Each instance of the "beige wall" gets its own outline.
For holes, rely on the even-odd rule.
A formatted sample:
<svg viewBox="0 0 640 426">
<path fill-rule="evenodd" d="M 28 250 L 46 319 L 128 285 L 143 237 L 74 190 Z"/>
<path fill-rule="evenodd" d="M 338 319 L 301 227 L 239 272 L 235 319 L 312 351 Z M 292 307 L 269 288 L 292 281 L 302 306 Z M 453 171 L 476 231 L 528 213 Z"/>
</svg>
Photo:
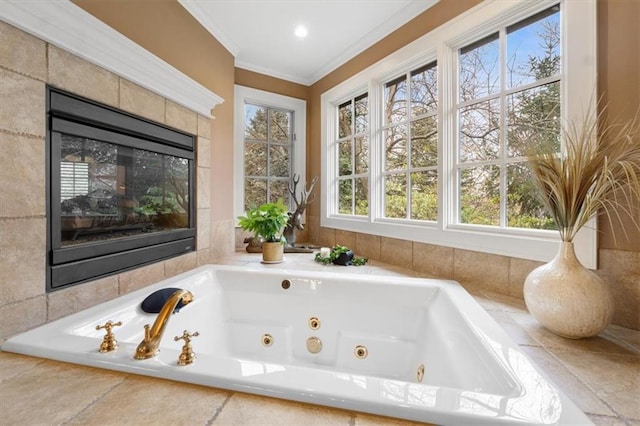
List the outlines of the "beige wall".
<svg viewBox="0 0 640 426">
<path fill-rule="evenodd" d="M 232 221 L 228 220 L 213 221 L 212 202 L 211 120 L 67 52 L 0 21 L 0 150 L 0 257 L 0 339 L 115 297 L 212 261 L 230 252 L 233 247 Z M 45 288 L 46 246 L 45 155 L 45 84 L 49 84 L 197 135 L 196 155 L 197 175 L 197 251 L 102 279 L 47 294 Z"/>
</svg>

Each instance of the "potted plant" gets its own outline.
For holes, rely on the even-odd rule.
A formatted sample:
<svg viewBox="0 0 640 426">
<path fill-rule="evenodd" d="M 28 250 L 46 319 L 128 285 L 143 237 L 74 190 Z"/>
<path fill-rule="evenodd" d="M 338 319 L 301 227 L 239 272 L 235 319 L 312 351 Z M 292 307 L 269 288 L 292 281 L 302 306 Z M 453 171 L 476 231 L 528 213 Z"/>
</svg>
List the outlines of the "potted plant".
<svg viewBox="0 0 640 426">
<path fill-rule="evenodd" d="M 594 118 L 571 124 L 562 130 L 564 149 L 562 154 L 543 148 L 529 156 L 529 166 L 541 200 L 557 225 L 561 239 L 560 250 L 552 261 L 535 269 L 527 276 L 524 286 L 524 298 L 528 310 L 544 327 L 561 336 L 575 339 L 597 335 L 607 327 L 612 319 L 615 307 L 610 288 L 598 275 L 583 266 L 575 256 L 573 241 L 576 233 L 595 215 L 602 211 L 610 217 L 618 217 L 622 211 L 630 216 L 633 225 L 638 226 L 637 208 L 640 197 L 640 123 L 637 118 L 623 125 L 606 125 L 601 114 Z"/>
<path fill-rule="evenodd" d="M 282 235 L 288 220 L 287 207 L 280 198 L 276 203 L 266 203 L 256 208 L 248 210 L 245 216 L 238 217 L 239 221 L 239 226 L 244 230 L 253 232 L 255 236 L 263 238 L 262 249 L 263 262 L 268 263 L 278 263 L 283 261 L 284 245 L 285 241 Z"/>
</svg>

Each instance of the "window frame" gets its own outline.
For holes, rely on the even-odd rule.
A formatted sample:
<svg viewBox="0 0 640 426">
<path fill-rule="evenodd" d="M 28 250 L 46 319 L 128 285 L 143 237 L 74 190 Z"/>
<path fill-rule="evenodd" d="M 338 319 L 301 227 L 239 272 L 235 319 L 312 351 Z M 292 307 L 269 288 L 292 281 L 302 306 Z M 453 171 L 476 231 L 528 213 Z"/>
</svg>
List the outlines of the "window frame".
<svg viewBox="0 0 640 426">
<path fill-rule="evenodd" d="M 557 252 L 560 239 L 557 231 L 498 227 L 457 223 L 457 179 L 452 175 L 456 172 L 457 122 L 457 57 L 459 48 L 466 46 L 557 4 L 561 7 L 562 56 L 561 85 L 562 120 L 570 120 L 585 116 L 586 111 L 592 114 L 596 90 L 596 0 L 577 2 L 563 0 L 544 0 L 537 2 L 519 0 L 514 2 L 486 1 L 400 49 L 321 95 L 321 119 L 322 169 L 326 173 L 322 180 L 321 226 L 488 253 L 545 262 L 551 260 Z M 397 220 L 384 218 L 383 160 L 381 156 L 383 120 L 383 83 L 432 61 L 438 61 L 438 222 L 420 222 L 404 219 Z M 369 93 L 371 134 L 370 138 L 369 197 L 369 217 L 346 217 L 336 214 L 334 165 L 328 137 L 335 129 L 335 110 L 340 101 L 365 91 Z M 597 236 L 596 221 L 593 217 L 574 239 L 577 256 L 588 268 L 597 268 Z M 593 87 L 591 93 L 584 87 Z"/>
<path fill-rule="evenodd" d="M 234 189 L 233 199 L 235 227 L 239 225 L 237 217 L 246 214 L 244 207 L 244 138 L 245 104 L 259 105 L 275 109 L 293 111 L 294 116 L 293 121 L 292 149 L 293 157 L 290 166 L 291 177 L 295 173 L 306 178 L 306 100 L 299 99 L 235 84 L 234 89 Z"/>
</svg>

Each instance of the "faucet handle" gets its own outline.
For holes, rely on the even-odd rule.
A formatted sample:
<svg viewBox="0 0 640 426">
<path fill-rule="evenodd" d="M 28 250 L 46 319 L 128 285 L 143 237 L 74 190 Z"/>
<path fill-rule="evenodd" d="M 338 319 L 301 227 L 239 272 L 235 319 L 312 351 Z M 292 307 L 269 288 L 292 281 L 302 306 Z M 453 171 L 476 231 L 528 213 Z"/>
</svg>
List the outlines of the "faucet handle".
<svg viewBox="0 0 640 426">
<path fill-rule="evenodd" d="M 191 364 L 195 359 L 195 354 L 192 349 L 191 342 L 191 338 L 199 336 L 199 332 L 195 331 L 192 335 L 186 330 L 184 330 L 183 335 L 174 337 L 174 341 L 184 340 L 185 344 L 182 346 L 182 350 L 178 360 L 178 365 L 183 366 Z"/>
<path fill-rule="evenodd" d="M 116 350 L 118 347 L 118 343 L 113 333 L 111 328 L 122 325 L 122 321 L 115 322 L 115 323 L 110 320 L 103 325 L 97 325 L 95 330 L 105 329 L 106 333 L 100 346 L 99 351 L 104 353 Z"/>
</svg>

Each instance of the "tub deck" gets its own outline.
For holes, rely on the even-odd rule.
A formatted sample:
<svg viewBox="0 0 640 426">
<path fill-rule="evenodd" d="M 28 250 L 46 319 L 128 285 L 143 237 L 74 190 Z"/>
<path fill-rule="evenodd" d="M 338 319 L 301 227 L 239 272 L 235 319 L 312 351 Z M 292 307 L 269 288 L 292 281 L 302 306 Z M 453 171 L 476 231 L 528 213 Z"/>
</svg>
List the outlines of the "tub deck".
<svg viewBox="0 0 640 426">
<path fill-rule="evenodd" d="M 338 419 L 364 424 L 369 420 L 379 422 L 385 419 L 360 413 L 353 413 L 252 396 L 242 393 L 203 388 L 193 387 L 172 382 L 158 381 L 137 376 L 91 369 L 5 354 L 0 355 L 0 365 L 9 367 L 13 370 L 0 385 L 4 404 L 15 398 L 16 404 L 10 404 L 19 412 L 31 411 L 35 419 L 45 415 L 46 392 L 59 388 L 68 389 L 71 383 L 78 388 L 79 382 L 95 380 L 99 386 L 90 386 L 88 382 L 80 387 L 81 398 L 70 404 L 78 409 L 55 414 L 70 419 L 83 423 L 88 422 L 91 413 L 105 412 L 110 401 L 122 396 L 125 388 L 132 387 L 141 391 L 130 394 L 126 402 L 122 402 L 125 415 L 131 409 L 131 414 L 136 413 L 136 401 L 144 406 L 143 399 L 175 390 L 175 400 L 184 401 L 189 394 L 198 394 L 202 413 L 193 419 L 205 419 L 201 423 L 212 422 L 251 423 L 252 419 L 258 424 L 272 423 L 264 420 L 269 413 L 276 415 L 274 423 L 306 423 L 313 419 L 325 424 Z M 554 342 L 554 338 L 535 326 L 522 308 L 522 304 L 516 300 L 496 295 L 493 301 L 486 300 L 486 295 L 477 293 L 476 297 L 494 317 L 498 319 L 514 337 L 547 366 L 547 372 L 559 376 L 560 382 L 565 384 L 582 408 L 591 414 L 592 420 L 603 416 L 614 417 L 618 414 L 607 407 L 601 397 L 596 396 L 588 384 L 590 379 L 579 380 L 557 361 L 557 355 L 552 356 L 553 344 L 547 350 L 542 343 Z M 634 333 L 612 327 L 619 335 L 609 333 L 607 339 L 598 338 L 593 342 L 587 342 L 585 355 L 593 353 L 593 348 L 607 346 L 609 351 L 625 357 L 637 356 L 629 342 L 620 337 L 629 336 L 633 342 Z M 32 389 L 37 397 L 18 401 L 22 381 L 39 372 L 43 374 L 44 369 L 50 373 L 64 371 L 65 381 L 54 380 L 41 388 Z M 397 274 L 403 271 L 392 271 L 383 265 L 378 264 L 358 269 L 358 273 Z M 250 361 L 252 354 L 246 353 L 246 374 L 265 374 L 256 370 L 269 364 Z M 401 387 L 391 377 L 386 380 L 387 387 L 381 390 L 391 394 L 412 388 Z M 568 346 L 572 353 L 584 345 L 562 339 L 554 344 Z M 243 263 L 246 256 L 238 256 L 228 262 Z M 70 396 L 54 390 L 57 398 L 65 400 Z M 118 419 L 124 413 L 119 411 L 105 418 Z M 18 419 L 3 409 L 3 418 Z M 310 268 L 313 264 L 304 263 L 304 257 L 300 257 L 300 263 Z M 357 382 L 358 375 L 351 374 L 349 380 Z M 163 351 L 169 359 L 177 358 L 177 354 L 167 354 Z M 276 362 L 271 373 L 278 374 Z M 249 260 L 245 261 L 253 266 L 262 267 Z M 91 405 L 86 401 L 85 392 L 87 397 L 91 396 Z M 349 268 L 349 273 L 355 273 L 357 268 Z M 110 383 L 108 390 L 103 387 L 104 383 Z M 621 405 L 613 399 L 613 406 Z M 271 396 L 281 396 L 276 391 Z M 516 319 L 524 326 L 517 326 Z M 367 407 L 363 405 L 362 410 L 367 412 Z M 44 401 L 44 406 L 35 400 Z M 197 348 L 197 338 L 193 343 Z M 314 395 L 309 395 L 312 403 Z M 290 259 L 287 266 L 292 267 Z M 275 269 L 271 266 L 264 268 Z"/>
</svg>

